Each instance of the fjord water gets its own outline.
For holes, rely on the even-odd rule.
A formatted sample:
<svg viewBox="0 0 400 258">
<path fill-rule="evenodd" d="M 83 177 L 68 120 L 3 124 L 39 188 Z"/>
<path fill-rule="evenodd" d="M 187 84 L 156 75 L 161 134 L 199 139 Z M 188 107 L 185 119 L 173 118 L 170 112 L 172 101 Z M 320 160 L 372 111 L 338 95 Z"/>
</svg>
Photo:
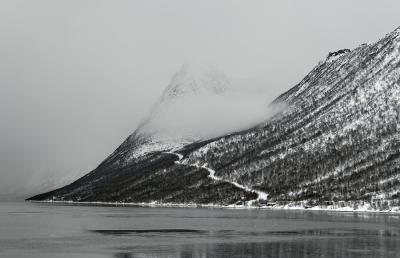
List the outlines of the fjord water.
<svg viewBox="0 0 400 258">
<path fill-rule="evenodd" d="M 350 213 L 303 211 L 245 210 L 190 208 L 149 208 L 63 205 L 16 202 L 0 202 L 0 257 L 113 257 L 117 258 L 128 257 L 269 257 L 273 258 L 290 257 L 400 257 L 400 214 Z"/>
</svg>

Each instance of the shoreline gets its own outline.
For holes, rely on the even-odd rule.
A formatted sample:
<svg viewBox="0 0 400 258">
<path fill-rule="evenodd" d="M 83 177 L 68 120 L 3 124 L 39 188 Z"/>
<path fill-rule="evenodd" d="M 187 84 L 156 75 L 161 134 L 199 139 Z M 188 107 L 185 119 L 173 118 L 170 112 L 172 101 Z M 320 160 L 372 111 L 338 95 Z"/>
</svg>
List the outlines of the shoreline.
<svg viewBox="0 0 400 258">
<path fill-rule="evenodd" d="M 400 214 L 400 207 L 395 207 L 389 210 L 383 210 L 365 209 L 367 208 L 359 209 L 354 209 L 350 207 L 332 208 L 316 206 L 310 208 L 306 208 L 301 206 L 292 206 L 288 205 L 282 206 L 258 206 L 236 205 L 203 204 L 189 203 L 169 203 L 147 202 L 133 203 L 111 202 L 87 202 L 65 201 L 55 201 L 51 200 L 45 201 L 25 200 L 25 202 L 37 203 L 54 204 L 62 204 L 88 206 L 104 206 L 127 207 L 159 208 L 213 208 L 222 209 L 245 210 L 283 210 L 288 211 L 292 210 L 297 211 L 325 211 L 343 213 L 365 213 L 396 214 Z"/>
</svg>

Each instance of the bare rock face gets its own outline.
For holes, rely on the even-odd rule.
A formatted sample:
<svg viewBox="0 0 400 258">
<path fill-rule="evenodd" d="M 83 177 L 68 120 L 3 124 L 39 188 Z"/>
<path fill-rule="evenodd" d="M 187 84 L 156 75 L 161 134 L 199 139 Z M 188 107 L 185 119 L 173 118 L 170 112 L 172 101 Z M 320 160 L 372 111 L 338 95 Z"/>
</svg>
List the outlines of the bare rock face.
<svg viewBox="0 0 400 258">
<path fill-rule="evenodd" d="M 341 49 L 339 50 L 334 52 L 330 52 L 328 55 L 327 60 L 328 61 L 339 58 L 339 57 L 348 53 L 352 51 L 349 49 Z"/>
<path fill-rule="evenodd" d="M 287 202 L 308 201 L 312 203 L 332 201 L 372 202 L 377 199 L 386 202 L 390 207 L 400 206 L 400 27 L 375 43 L 362 45 L 351 51 L 346 49 L 331 53 L 322 61 L 299 83 L 276 99 L 271 105 L 285 105 L 285 109 L 263 123 L 251 129 L 205 141 L 192 141 L 175 146 L 173 151 L 184 156 L 179 162 L 164 151 L 172 147 L 155 148 L 152 152 L 145 152 L 133 163 L 129 163 L 129 157 L 141 146 L 148 144 L 151 138 L 139 129 L 133 134 L 108 158 L 96 170 L 69 186 L 32 198 L 36 200 L 102 200 L 125 201 L 193 202 L 230 204 L 253 198 L 256 191 L 266 193 L 269 200 Z M 185 65 L 173 79 L 161 98 L 159 105 L 201 91 L 209 91 L 219 94 L 227 89 L 229 85 L 223 75 L 214 71 L 206 71 L 199 74 L 190 72 Z M 218 182 L 208 176 L 207 168 L 216 171 L 212 178 L 220 178 Z M 165 179 L 166 185 L 157 184 Z"/>
</svg>

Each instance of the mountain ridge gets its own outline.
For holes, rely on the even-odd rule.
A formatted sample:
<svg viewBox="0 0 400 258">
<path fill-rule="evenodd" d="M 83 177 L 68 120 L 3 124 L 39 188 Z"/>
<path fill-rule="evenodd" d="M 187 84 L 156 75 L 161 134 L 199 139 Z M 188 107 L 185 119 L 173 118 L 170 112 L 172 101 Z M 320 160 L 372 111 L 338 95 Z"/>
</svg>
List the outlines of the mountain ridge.
<svg viewBox="0 0 400 258">
<path fill-rule="evenodd" d="M 116 166 L 125 165 L 133 159 L 139 158 L 147 153 L 157 151 L 162 151 L 179 148 L 185 145 L 202 139 L 201 137 L 193 134 L 189 137 L 172 135 L 169 131 L 163 132 L 157 131 L 157 125 L 154 125 L 154 120 L 157 120 L 159 116 L 164 116 L 170 112 L 170 106 L 174 104 L 177 100 L 199 94 L 222 94 L 230 89 L 230 83 L 225 75 L 214 67 L 185 62 L 177 73 L 173 77 L 159 99 L 153 106 L 147 117 L 141 122 L 136 130 L 111 154 L 99 165 L 111 164 L 113 162 Z"/>
<path fill-rule="evenodd" d="M 372 210 L 400 206 L 400 69 L 400 27 L 375 43 L 361 45 L 351 51 L 343 50 L 329 54 L 325 60 L 319 63 L 306 75 L 302 81 L 276 99 L 271 105 L 285 104 L 286 108 L 263 123 L 253 128 L 203 142 L 194 142 L 173 151 L 183 155 L 180 164 L 197 165 L 186 171 L 176 164 L 176 158 L 168 162 L 154 161 L 167 158 L 163 152 L 146 153 L 136 165 L 143 166 L 155 166 L 155 169 L 139 178 L 132 175 L 127 176 L 130 180 L 125 181 L 120 178 L 106 184 L 113 185 L 118 184 L 122 186 L 118 191 L 102 190 L 96 195 L 84 188 L 100 189 L 96 182 L 78 183 L 79 187 L 62 188 L 51 193 L 31 198 L 31 200 L 73 200 L 78 196 L 82 202 L 82 195 L 87 199 L 123 201 L 156 201 L 162 203 L 213 203 L 227 205 L 241 205 L 246 204 L 260 205 L 260 201 L 256 202 L 255 190 L 268 194 L 268 201 L 293 205 L 305 204 L 315 206 L 325 202 L 338 201 L 350 203 L 353 208 L 367 203 Z M 170 187 L 157 189 L 153 185 L 157 176 L 168 182 Z M 178 170 L 181 178 L 190 183 L 174 182 L 173 176 Z M 215 183 L 209 175 L 210 169 L 216 172 L 213 176 L 223 179 Z M 134 168 L 118 168 L 131 171 L 132 174 L 144 172 Z M 94 176 L 99 179 L 100 170 L 94 172 Z M 117 193 L 119 197 L 111 197 L 106 194 Z M 248 191 L 234 185 L 236 184 L 252 190 Z M 133 191 L 124 190 L 132 187 L 136 187 Z M 203 197 L 197 199 L 193 194 Z"/>
</svg>

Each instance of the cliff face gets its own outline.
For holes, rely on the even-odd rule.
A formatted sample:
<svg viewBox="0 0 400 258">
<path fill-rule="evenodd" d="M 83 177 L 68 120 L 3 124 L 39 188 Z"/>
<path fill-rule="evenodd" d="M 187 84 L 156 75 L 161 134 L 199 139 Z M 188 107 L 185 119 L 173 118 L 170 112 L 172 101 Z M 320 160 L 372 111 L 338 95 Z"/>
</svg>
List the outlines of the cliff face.
<svg viewBox="0 0 400 258">
<path fill-rule="evenodd" d="M 342 50 L 330 53 L 326 60 L 322 61 L 298 84 L 275 100 L 271 105 L 286 106 L 284 110 L 255 128 L 211 140 L 160 149 L 140 154 L 133 162 L 121 162 L 145 139 L 134 133 L 105 161 L 93 172 L 72 184 L 58 190 L 31 198 L 37 200 L 116 201 L 132 201 L 189 202 L 230 204 L 255 199 L 263 192 L 268 200 L 320 202 L 326 200 L 351 200 L 355 201 L 381 199 L 391 201 L 393 205 L 398 205 L 400 192 L 400 130 L 399 126 L 400 98 L 400 28 L 373 44 L 364 44 L 353 50 Z M 171 153 L 171 148 L 177 154 L 184 155 L 179 159 Z M 169 91 L 181 95 L 182 90 Z M 210 169 L 215 172 L 214 178 L 210 176 Z M 109 164 L 123 164 L 116 167 Z"/>
</svg>

